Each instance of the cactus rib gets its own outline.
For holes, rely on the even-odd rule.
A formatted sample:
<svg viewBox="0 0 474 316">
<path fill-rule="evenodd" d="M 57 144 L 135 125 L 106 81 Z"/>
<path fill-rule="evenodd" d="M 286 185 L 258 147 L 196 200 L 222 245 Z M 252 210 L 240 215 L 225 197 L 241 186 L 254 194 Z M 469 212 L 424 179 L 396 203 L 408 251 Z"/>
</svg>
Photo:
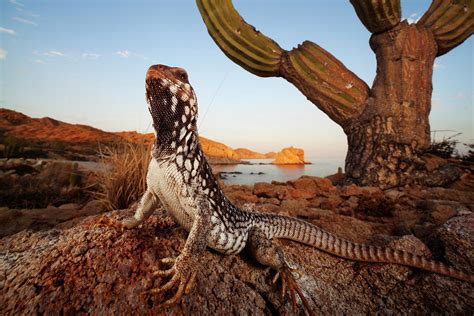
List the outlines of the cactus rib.
<svg viewBox="0 0 474 316">
<path fill-rule="evenodd" d="M 339 61 L 329 53 L 314 43 L 306 41 L 290 52 L 287 57 L 288 63 L 284 63 L 282 74 L 287 80 L 291 82 L 307 96 L 311 101 L 315 103 L 336 122 L 342 124 L 349 118 L 359 114 L 363 107 L 361 106 L 368 97 L 368 88 L 366 84 L 350 71 Z"/>
<path fill-rule="evenodd" d="M 417 24 L 422 25 L 431 30 L 434 36 L 438 46 L 438 52 L 437 56 L 443 55 L 460 44 L 474 33 L 474 0 L 433 0 L 432 4 Z"/>
<path fill-rule="evenodd" d="M 386 31 L 396 26 L 400 21 L 401 13 L 400 0 L 350 0 L 355 10 L 357 15 L 366 28 L 372 33 L 378 33 Z"/>
<path fill-rule="evenodd" d="M 258 31 L 252 26 L 246 23 L 234 8 L 230 0 L 197 0 L 197 4 L 201 14 L 211 36 L 224 53 L 232 60 L 247 70 L 257 75 L 265 77 L 270 76 L 277 76 L 279 72 L 280 61 L 283 50 L 278 44 Z"/>
</svg>

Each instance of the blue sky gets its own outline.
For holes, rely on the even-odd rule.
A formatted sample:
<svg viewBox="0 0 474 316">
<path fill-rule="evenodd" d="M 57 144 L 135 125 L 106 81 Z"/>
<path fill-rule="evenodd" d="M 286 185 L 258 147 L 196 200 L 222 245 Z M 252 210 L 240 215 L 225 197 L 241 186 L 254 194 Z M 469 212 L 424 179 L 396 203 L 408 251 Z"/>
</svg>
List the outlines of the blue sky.
<svg viewBox="0 0 474 316">
<path fill-rule="evenodd" d="M 66 122 L 87 124 L 109 131 L 136 130 L 140 132 L 151 132 L 151 122 L 144 97 L 144 76 L 149 65 L 156 63 L 185 67 L 198 97 L 200 114 L 199 128 L 202 135 L 225 143 L 232 147 L 245 147 L 264 152 L 292 145 L 304 148 L 307 156 L 326 158 L 344 158 L 346 150 L 346 138 L 341 128 L 320 111 L 289 83 L 279 78 L 260 78 L 252 75 L 233 63 L 222 53 L 209 36 L 193 0 L 127 0 L 80 0 L 0 0 L 0 106 L 16 110 L 34 117 L 49 116 Z M 359 21 L 351 5 L 346 0 L 268 0 L 238 1 L 233 3 L 246 20 L 288 50 L 307 39 L 316 42 L 334 55 L 371 86 L 375 73 L 375 57 L 368 44 L 370 34 Z M 454 130 L 462 133 L 459 140 L 474 142 L 473 113 L 473 45 L 471 37 L 464 44 L 436 60 L 433 82 L 433 105 L 430 117 L 432 130 Z M 402 1 L 403 17 L 415 21 L 429 7 L 430 1 L 421 0 L 411 1 Z M 436 138 L 441 138 L 443 134 L 438 132 Z"/>
</svg>

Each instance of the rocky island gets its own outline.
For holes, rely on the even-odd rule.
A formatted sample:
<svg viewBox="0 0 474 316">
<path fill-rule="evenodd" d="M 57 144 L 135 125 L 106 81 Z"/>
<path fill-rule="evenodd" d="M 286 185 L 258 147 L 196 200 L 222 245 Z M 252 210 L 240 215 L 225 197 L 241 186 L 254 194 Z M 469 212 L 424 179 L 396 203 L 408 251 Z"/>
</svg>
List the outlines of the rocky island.
<svg viewBox="0 0 474 316">
<path fill-rule="evenodd" d="M 311 163 L 305 161 L 304 158 L 304 150 L 300 148 L 290 147 L 282 149 L 282 150 L 276 154 L 275 158 L 272 162 L 272 164 L 281 165 L 298 165 L 309 164 Z"/>
</svg>

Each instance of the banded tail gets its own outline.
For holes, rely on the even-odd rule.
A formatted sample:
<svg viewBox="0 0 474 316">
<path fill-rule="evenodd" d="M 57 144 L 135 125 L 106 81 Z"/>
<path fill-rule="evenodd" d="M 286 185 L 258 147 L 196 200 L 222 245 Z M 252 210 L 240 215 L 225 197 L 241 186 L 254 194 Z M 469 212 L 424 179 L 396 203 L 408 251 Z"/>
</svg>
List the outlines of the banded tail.
<svg viewBox="0 0 474 316">
<path fill-rule="evenodd" d="M 352 260 L 364 262 L 385 263 L 389 263 L 418 268 L 450 277 L 467 282 L 474 283 L 474 276 L 463 272 L 440 262 L 430 260 L 422 256 L 408 252 L 386 247 L 381 247 L 356 243 L 336 236 L 316 226 L 302 220 L 283 216 L 262 214 L 256 214 L 259 221 L 265 223 L 261 229 L 270 226 L 271 230 L 266 229 L 270 238 L 281 238 L 296 241 L 316 248 L 336 256 Z"/>
</svg>

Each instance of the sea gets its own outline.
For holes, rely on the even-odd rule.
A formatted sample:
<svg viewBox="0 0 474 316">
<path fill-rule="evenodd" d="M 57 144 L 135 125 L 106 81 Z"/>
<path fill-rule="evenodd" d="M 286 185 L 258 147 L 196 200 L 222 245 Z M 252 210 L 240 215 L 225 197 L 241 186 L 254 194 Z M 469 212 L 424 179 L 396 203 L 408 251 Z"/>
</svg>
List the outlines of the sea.
<svg viewBox="0 0 474 316">
<path fill-rule="evenodd" d="M 303 175 L 323 177 L 337 173 L 339 166 L 344 170 L 344 159 L 332 159 L 310 158 L 305 158 L 312 164 L 300 165 L 271 165 L 272 159 L 243 159 L 250 164 L 220 165 L 212 165 L 213 172 L 220 172 L 225 184 L 231 185 L 235 184 L 242 185 L 252 185 L 258 182 L 271 182 L 273 181 L 284 182 L 297 179 Z"/>
</svg>

